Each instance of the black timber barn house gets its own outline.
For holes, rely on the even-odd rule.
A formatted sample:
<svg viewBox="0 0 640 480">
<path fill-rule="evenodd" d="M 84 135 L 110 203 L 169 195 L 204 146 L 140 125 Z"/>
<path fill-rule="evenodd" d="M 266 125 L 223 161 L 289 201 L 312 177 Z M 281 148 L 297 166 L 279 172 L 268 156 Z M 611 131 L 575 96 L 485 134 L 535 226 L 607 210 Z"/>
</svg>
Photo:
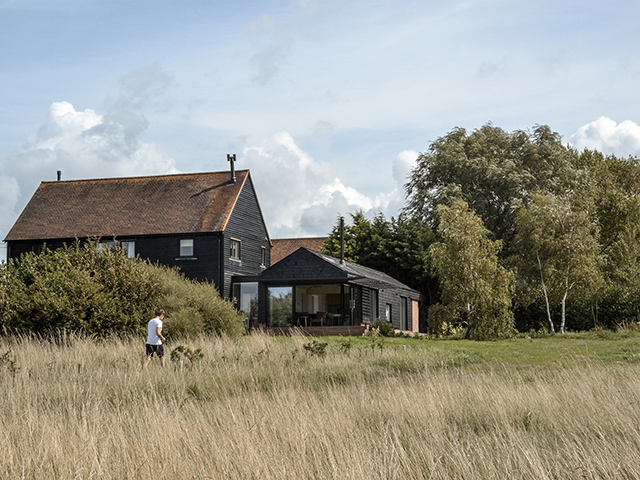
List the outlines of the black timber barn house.
<svg viewBox="0 0 640 480">
<path fill-rule="evenodd" d="M 42 182 L 7 235 L 8 258 L 19 258 L 23 253 L 40 251 L 44 244 L 53 249 L 88 239 L 98 239 L 104 246 L 117 241 L 129 254 L 172 267 L 179 267 L 188 278 L 214 283 L 224 298 L 236 298 L 238 308 L 245 313 L 248 327 L 263 327 L 277 329 L 303 328 L 312 333 L 336 333 L 347 328 L 354 335 L 379 319 L 389 321 L 397 330 L 417 332 L 424 330 L 423 295 L 383 273 L 302 247 L 271 266 L 271 242 L 250 174 L 248 170 L 231 171 L 189 174 Z M 319 239 L 312 239 L 316 249 L 320 244 Z"/>
<path fill-rule="evenodd" d="M 270 240 L 249 170 L 120 178 L 42 182 L 6 237 L 8 259 L 20 257 L 23 253 L 33 251 L 38 252 L 45 243 L 50 249 L 72 244 L 77 239 L 97 238 L 106 243 L 117 241 L 127 250 L 130 256 L 136 255 L 171 267 L 178 266 L 188 278 L 214 283 L 224 297 L 231 297 L 231 278 L 235 275 L 257 275 L 270 265 Z"/>
</svg>

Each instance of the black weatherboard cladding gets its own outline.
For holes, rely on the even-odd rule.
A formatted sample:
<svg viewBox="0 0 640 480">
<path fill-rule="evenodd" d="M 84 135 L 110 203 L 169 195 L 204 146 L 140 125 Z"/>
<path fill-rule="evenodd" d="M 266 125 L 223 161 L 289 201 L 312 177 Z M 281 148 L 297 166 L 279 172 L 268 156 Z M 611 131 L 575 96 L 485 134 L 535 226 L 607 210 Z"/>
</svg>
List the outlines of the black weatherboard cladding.
<svg viewBox="0 0 640 480">
<path fill-rule="evenodd" d="M 249 176 L 240 194 L 224 231 L 224 246 L 221 257 L 224 267 L 223 273 L 225 286 L 222 294 L 227 297 L 230 293 L 231 277 L 235 275 L 257 275 L 264 269 L 261 268 L 262 248 L 266 248 L 266 266 L 269 266 L 270 244 L 253 185 Z M 241 261 L 230 259 L 230 243 L 232 239 L 241 240 Z"/>
</svg>

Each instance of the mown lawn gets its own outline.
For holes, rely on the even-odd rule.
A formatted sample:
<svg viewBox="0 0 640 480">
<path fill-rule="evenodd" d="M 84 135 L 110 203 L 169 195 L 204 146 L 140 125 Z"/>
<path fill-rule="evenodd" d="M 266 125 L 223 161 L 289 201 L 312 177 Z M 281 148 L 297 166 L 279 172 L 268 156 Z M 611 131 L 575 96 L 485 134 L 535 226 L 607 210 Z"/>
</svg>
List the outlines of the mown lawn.
<svg viewBox="0 0 640 480">
<path fill-rule="evenodd" d="M 573 366 L 596 360 L 602 362 L 620 362 L 631 363 L 640 362 L 640 332 L 628 330 L 619 332 L 599 331 L 542 336 L 538 338 L 522 336 L 512 339 L 489 342 L 482 342 L 460 339 L 436 339 L 404 337 L 395 337 L 385 338 L 382 348 L 395 350 L 432 349 L 452 352 L 467 353 L 474 363 L 521 365 Z M 353 338 L 353 349 L 371 349 L 371 340 L 364 336 L 363 338 Z M 331 346 L 339 346 L 345 339 L 341 337 L 325 337 L 319 340 L 327 342 Z M 381 350 L 376 346 L 376 353 Z"/>
</svg>

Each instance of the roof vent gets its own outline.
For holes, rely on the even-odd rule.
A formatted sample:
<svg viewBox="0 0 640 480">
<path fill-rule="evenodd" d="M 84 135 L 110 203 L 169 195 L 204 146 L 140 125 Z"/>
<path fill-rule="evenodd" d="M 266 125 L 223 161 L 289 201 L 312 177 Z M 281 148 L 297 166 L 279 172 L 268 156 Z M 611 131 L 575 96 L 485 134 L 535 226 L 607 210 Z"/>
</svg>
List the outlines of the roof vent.
<svg viewBox="0 0 640 480">
<path fill-rule="evenodd" d="M 231 176 L 230 183 L 234 184 L 235 182 L 236 184 L 235 166 L 236 156 L 235 154 L 227 154 L 227 159 L 230 163 L 230 168 Z"/>
</svg>

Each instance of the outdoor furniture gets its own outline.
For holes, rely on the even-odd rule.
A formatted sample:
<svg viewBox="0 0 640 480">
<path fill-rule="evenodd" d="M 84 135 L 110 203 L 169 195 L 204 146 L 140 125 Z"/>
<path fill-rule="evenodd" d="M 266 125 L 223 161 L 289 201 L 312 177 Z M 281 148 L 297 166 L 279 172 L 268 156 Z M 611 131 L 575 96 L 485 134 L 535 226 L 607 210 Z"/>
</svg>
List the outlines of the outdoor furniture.
<svg viewBox="0 0 640 480">
<path fill-rule="evenodd" d="M 310 318 L 310 324 L 312 327 L 315 323 L 321 325 L 319 326 L 324 326 L 326 321 L 326 312 L 317 312 L 314 316 Z"/>
<path fill-rule="evenodd" d="M 310 318 L 311 318 L 310 314 L 306 313 L 301 313 L 297 315 L 297 326 L 301 326 L 301 323 L 304 322 L 304 327 L 307 327 L 309 323 Z"/>
</svg>

